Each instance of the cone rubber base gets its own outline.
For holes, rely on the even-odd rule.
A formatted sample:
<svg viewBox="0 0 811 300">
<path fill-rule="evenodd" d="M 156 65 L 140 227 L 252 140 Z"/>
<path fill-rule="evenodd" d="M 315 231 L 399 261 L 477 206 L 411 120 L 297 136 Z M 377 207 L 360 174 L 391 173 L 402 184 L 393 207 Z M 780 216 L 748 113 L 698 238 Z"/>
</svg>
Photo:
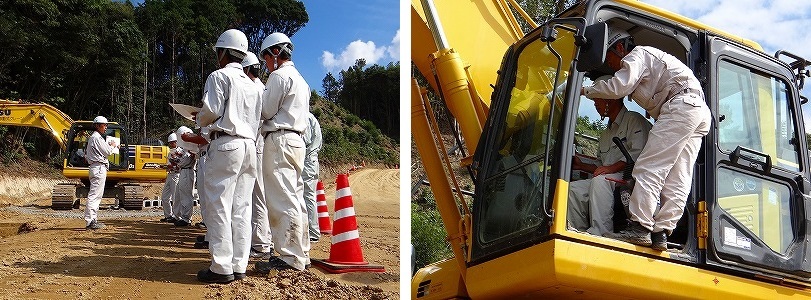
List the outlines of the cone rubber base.
<svg viewBox="0 0 811 300">
<path fill-rule="evenodd" d="M 377 265 L 365 263 L 348 264 L 332 263 L 325 260 L 311 259 L 312 264 L 317 267 L 329 273 L 336 274 L 354 272 L 373 272 L 382 273 L 386 271 L 382 265 Z"/>
</svg>

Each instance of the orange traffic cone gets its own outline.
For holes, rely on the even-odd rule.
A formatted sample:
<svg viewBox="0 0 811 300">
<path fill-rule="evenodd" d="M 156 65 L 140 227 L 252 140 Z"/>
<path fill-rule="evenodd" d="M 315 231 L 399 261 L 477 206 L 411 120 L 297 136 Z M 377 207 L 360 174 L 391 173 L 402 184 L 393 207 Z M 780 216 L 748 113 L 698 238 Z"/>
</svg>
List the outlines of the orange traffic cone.
<svg viewBox="0 0 811 300">
<path fill-rule="evenodd" d="M 320 233 L 331 234 L 332 230 L 331 223 L 329 217 L 327 204 L 324 189 L 323 184 L 320 180 L 317 182 L 317 186 L 316 195 L 317 205 L 318 221 L 319 225 Z"/>
<path fill-rule="evenodd" d="M 331 240 L 330 257 L 326 260 L 312 259 L 312 263 L 316 266 L 329 273 L 368 272 L 385 272 L 384 266 L 378 265 L 373 265 L 364 261 L 357 227 L 357 223 L 353 206 L 351 193 L 346 174 L 339 174 L 336 183 L 336 197 L 334 219 L 334 228 Z"/>
</svg>

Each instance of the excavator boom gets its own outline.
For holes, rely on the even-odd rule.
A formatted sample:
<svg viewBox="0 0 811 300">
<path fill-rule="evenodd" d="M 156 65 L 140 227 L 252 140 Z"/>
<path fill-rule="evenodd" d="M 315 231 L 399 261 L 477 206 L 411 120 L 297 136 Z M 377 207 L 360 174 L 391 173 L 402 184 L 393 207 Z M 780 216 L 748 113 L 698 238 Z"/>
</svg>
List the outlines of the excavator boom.
<svg viewBox="0 0 811 300">
<path fill-rule="evenodd" d="M 68 116 L 51 105 L 42 103 L 22 103 L 18 101 L 4 100 L 0 100 L 0 125 L 37 127 L 45 130 L 50 133 L 64 151 L 67 147 L 67 135 L 70 128 L 74 121 Z"/>
</svg>

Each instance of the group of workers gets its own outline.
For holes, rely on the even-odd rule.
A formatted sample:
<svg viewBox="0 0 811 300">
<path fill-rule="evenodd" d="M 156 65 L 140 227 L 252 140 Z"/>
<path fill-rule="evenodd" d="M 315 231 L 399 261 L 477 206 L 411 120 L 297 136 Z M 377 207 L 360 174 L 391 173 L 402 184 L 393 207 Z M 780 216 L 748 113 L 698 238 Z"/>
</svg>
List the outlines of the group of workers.
<svg viewBox="0 0 811 300">
<path fill-rule="evenodd" d="M 596 164 L 584 164 L 576 156 L 572 164 L 574 169 L 590 171 L 595 177 L 587 181 L 573 182 L 569 190 L 568 224 L 575 229 L 624 241 L 662 251 L 667 250 L 667 241 L 682 216 L 691 185 L 693 166 L 697 158 L 702 139 L 710 130 L 711 115 L 699 82 L 691 70 L 676 57 L 651 46 L 636 46 L 632 36 L 622 29 L 609 27 L 605 63 L 616 73 L 596 79 L 592 85 L 582 87 L 581 94 L 592 100 L 600 115 L 609 118 L 609 125 L 599 140 L 600 149 Z M 632 173 L 634 182 L 628 205 L 630 224 L 624 230 L 613 232 L 613 190 L 626 162 L 619 149 L 611 143 L 613 137 L 619 137 L 636 161 Z M 629 95 L 655 120 L 652 126 L 639 113 L 626 111 L 621 99 Z"/>
<path fill-rule="evenodd" d="M 317 156 L 321 146 L 321 129 L 316 117 L 309 111 L 310 88 L 292 62 L 293 43 L 284 33 L 273 33 L 264 38 L 258 56 L 248 51 L 248 40 L 244 32 L 231 28 L 220 35 L 214 47 L 219 69 L 212 72 L 205 82 L 201 109 L 194 117 L 199 133 L 183 126 L 170 135 L 169 172 L 164 190 L 164 222 L 171 222 L 178 226 L 188 226 L 191 222 L 195 185 L 206 235 L 194 245 L 207 245 L 212 258 L 211 264 L 196 274 L 199 281 L 210 283 L 225 283 L 245 278 L 250 257 L 268 259 L 255 263 L 255 271 L 263 275 L 273 270 L 303 270 L 310 265 L 310 243 L 318 241 L 320 236 L 317 215 L 315 193 L 319 170 Z M 98 229 L 105 226 L 95 219 L 103 190 L 107 157 L 117 145 L 104 142 L 101 136 L 106 130 L 106 118 L 97 117 L 97 132 L 90 137 L 87 148 L 91 186 L 86 211 L 87 229 Z M 259 80 L 260 59 L 270 73 L 265 84 Z"/>
</svg>

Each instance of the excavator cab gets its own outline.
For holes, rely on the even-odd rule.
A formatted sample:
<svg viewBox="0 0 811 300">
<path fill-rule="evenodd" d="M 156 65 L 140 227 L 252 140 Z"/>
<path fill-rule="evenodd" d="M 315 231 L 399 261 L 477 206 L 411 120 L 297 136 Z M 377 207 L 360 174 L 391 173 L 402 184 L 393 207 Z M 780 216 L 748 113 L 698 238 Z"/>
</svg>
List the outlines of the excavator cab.
<svg viewBox="0 0 811 300">
<path fill-rule="evenodd" d="M 799 89 L 806 61 L 800 58 L 787 62 L 765 54 L 756 43 L 711 30 L 708 26 L 636 1 L 595 1 L 583 1 L 529 33 L 506 50 L 491 97 L 491 104 L 473 160 L 477 173 L 468 250 L 461 276 L 464 295 L 473 298 L 547 297 L 568 298 L 722 298 L 745 295 L 766 298 L 806 295 L 811 287 L 811 195 L 811 172 L 801 113 Z M 570 163 L 576 151 L 576 126 L 581 97 L 579 91 L 587 79 L 611 73 L 602 62 L 606 46 L 602 44 L 608 27 L 619 27 L 631 34 L 637 45 L 653 46 L 674 56 L 689 66 L 700 80 L 714 119 L 711 131 L 703 140 L 684 214 L 669 242 L 669 251 L 659 251 L 573 230 L 568 226 L 566 212 L 570 182 L 575 176 Z M 440 281 L 440 269 L 458 270 L 455 266 L 440 263 L 417 273 L 414 284 L 423 296 L 446 285 L 458 287 L 453 280 Z M 655 287 L 668 286 L 667 291 Z"/>
<path fill-rule="evenodd" d="M 77 121 L 71 127 L 67 136 L 68 146 L 66 150 L 66 169 L 71 168 L 87 168 L 89 165 L 84 156 L 88 138 L 93 134 L 95 128 L 92 122 L 82 121 Z M 125 170 L 129 169 L 129 153 L 124 130 L 121 126 L 115 123 L 109 123 L 107 130 L 102 136 L 102 138 L 113 137 L 120 141 L 119 152 L 111 154 L 108 158 L 110 165 L 110 170 Z"/>
</svg>

